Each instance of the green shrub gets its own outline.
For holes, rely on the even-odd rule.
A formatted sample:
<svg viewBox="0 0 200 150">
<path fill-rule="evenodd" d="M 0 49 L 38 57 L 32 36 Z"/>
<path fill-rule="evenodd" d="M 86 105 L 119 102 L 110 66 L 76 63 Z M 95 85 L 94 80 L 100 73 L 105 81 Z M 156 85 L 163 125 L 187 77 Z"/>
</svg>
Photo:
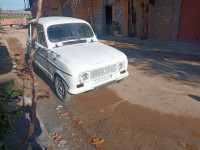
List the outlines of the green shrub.
<svg viewBox="0 0 200 150">
<path fill-rule="evenodd" d="M 21 92 L 18 90 L 13 90 L 14 82 L 12 79 L 7 85 L 4 92 L 2 91 L 0 91 L 0 148 L 1 150 L 5 150 L 9 148 L 8 147 L 7 138 L 10 133 L 15 131 L 14 126 L 13 119 L 17 117 L 23 116 L 24 112 L 22 109 L 22 107 L 13 109 L 12 110 L 10 106 L 9 108 L 9 103 L 13 101 L 13 97 L 14 98 L 21 95 Z"/>
<path fill-rule="evenodd" d="M 113 21 L 111 25 L 109 27 L 110 33 L 113 34 L 113 31 L 119 31 L 120 29 L 119 24 L 115 21 Z"/>
</svg>

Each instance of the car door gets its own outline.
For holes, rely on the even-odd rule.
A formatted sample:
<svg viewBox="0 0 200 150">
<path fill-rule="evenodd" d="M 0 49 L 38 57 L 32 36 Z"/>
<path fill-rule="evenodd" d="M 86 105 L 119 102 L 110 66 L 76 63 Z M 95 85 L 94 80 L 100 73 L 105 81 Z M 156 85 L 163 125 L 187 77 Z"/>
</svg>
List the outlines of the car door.
<svg viewBox="0 0 200 150">
<path fill-rule="evenodd" d="M 38 25 L 37 34 L 37 39 L 35 43 L 36 52 L 35 57 L 35 64 L 48 76 L 50 75 L 47 68 L 48 67 L 47 62 L 48 64 L 48 50 L 49 52 L 45 36 L 44 30 L 42 26 L 40 25 Z"/>
</svg>

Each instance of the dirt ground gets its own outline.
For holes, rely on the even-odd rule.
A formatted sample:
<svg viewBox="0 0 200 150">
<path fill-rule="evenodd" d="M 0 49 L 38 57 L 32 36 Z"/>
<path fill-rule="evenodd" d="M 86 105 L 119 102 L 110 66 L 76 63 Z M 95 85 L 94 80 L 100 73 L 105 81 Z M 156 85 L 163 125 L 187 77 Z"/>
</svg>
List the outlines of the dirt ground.
<svg viewBox="0 0 200 150">
<path fill-rule="evenodd" d="M 38 104 L 37 111 L 52 141 L 55 145 L 55 149 L 59 149 L 63 150 L 68 149 L 74 150 L 81 149 L 79 150 L 97 149 L 91 143 L 93 138 L 105 139 L 100 149 L 109 150 L 195 150 L 200 150 L 200 86 L 200 76 L 199 55 L 192 54 L 172 53 L 169 47 L 167 53 L 153 43 L 153 41 L 146 44 L 136 41 L 136 44 L 129 44 L 127 43 L 102 40 L 103 42 L 116 47 L 122 51 L 128 56 L 129 62 L 129 77 L 119 84 L 114 84 L 107 87 L 100 88 L 99 90 L 77 95 L 70 102 L 64 103 L 57 99 L 54 93 L 53 85 L 39 69 L 35 68 L 36 76 L 36 85 L 38 93 Z M 18 30 L 4 33 L 2 36 L 7 42 L 9 46 L 8 50 L 10 54 L 18 64 L 17 71 L 14 75 L 18 75 L 22 79 L 23 83 L 18 83 L 18 87 L 25 90 L 24 95 L 30 97 L 28 75 L 22 71 L 26 66 L 24 60 L 26 52 L 25 44 L 26 40 L 26 30 Z M 51 138 L 54 133 L 60 133 L 66 143 L 60 146 Z M 59 105 L 65 106 L 62 110 L 54 109 Z M 59 116 L 63 112 L 70 112 L 65 116 Z M 187 56 L 191 56 L 192 59 L 188 59 Z M 150 44 L 152 49 L 148 48 Z"/>
</svg>

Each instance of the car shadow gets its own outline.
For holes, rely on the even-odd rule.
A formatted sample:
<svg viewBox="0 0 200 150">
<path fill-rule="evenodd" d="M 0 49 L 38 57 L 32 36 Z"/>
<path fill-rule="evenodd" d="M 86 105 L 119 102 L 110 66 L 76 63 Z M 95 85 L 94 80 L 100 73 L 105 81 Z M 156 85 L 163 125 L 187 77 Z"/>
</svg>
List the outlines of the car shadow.
<svg viewBox="0 0 200 150">
<path fill-rule="evenodd" d="M 49 85 L 49 86 L 55 95 L 57 96 L 54 84 L 44 73 L 41 69 L 37 67 L 38 66 L 34 64 L 36 63 L 33 63 L 33 67 L 34 71 L 38 76 L 39 77 L 48 85 Z M 49 95 L 45 94 L 46 95 L 39 95 L 38 98 L 49 98 Z M 28 67 L 28 58 L 29 58 L 28 54 L 25 54 L 25 61 Z M 39 90 L 42 91 L 42 89 Z"/>
<path fill-rule="evenodd" d="M 0 41 L 0 67 L 1 65 L 0 70 L 0 75 L 5 74 L 11 72 L 13 65 L 12 66 L 12 61 L 8 52 L 8 48 L 7 50 L 6 46 L 4 46 Z"/>
<path fill-rule="evenodd" d="M 38 68 L 33 62 L 33 68 L 35 73 L 48 85 L 49 85 L 49 86 L 56 96 L 56 92 L 54 84 L 43 72 L 40 68 Z"/>
</svg>

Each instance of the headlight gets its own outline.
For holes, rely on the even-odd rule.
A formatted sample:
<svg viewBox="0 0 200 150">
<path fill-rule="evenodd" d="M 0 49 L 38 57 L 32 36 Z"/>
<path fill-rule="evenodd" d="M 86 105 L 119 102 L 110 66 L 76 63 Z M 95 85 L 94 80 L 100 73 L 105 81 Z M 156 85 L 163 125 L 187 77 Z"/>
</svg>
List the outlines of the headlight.
<svg viewBox="0 0 200 150">
<path fill-rule="evenodd" d="M 89 72 L 84 72 L 80 74 L 79 79 L 80 82 L 83 83 L 89 80 L 90 76 Z"/>
<path fill-rule="evenodd" d="M 121 62 L 117 64 L 117 70 L 120 71 L 124 70 L 125 68 L 125 63 L 123 62 Z"/>
</svg>

